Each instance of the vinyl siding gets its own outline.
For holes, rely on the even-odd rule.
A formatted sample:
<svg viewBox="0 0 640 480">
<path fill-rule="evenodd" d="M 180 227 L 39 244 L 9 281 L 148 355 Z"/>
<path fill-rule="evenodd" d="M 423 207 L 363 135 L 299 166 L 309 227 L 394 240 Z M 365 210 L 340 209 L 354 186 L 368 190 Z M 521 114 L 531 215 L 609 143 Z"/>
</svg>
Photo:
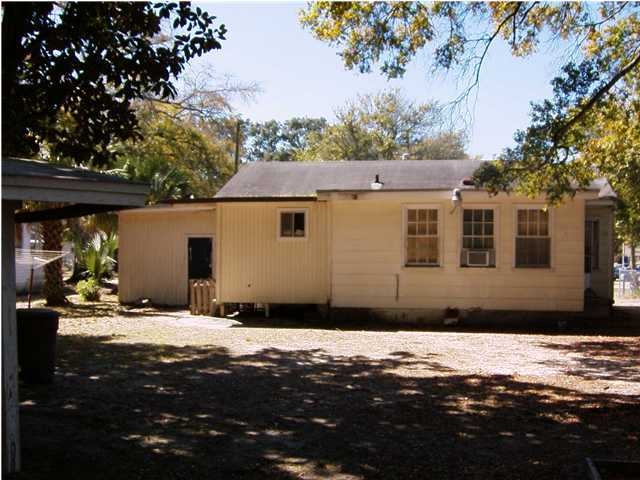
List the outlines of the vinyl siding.
<svg viewBox="0 0 640 480">
<path fill-rule="evenodd" d="M 495 207 L 496 268 L 460 268 L 461 228 L 461 208 L 451 213 L 451 201 L 443 199 L 441 193 L 397 196 L 391 201 L 380 200 L 373 197 L 354 200 L 334 200 L 331 207 L 333 214 L 331 265 L 332 305 L 339 307 L 400 308 L 431 308 L 442 309 L 446 307 L 521 310 L 552 310 L 581 311 L 583 306 L 584 199 L 577 198 L 551 211 L 551 235 L 552 265 L 550 269 L 530 269 L 514 268 L 514 248 L 515 210 L 518 206 L 534 204 L 532 201 L 504 196 L 489 198 L 475 193 L 469 196 L 473 201 L 464 207 L 477 208 Z M 425 204 L 438 206 L 440 210 L 440 250 L 441 267 L 404 267 L 403 207 L 408 204 Z"/>
<path fill-rule="evenodd" d="M 156 213 L 146 213 L 124 212 L 119 215 L 119 297 L 121 302 L 128 303 L 143 298 L 149 298 L 154 303 L 164 305 L 186 305 L 188 301 L 188 273 L 187 244 L 189 236 L 208 236 L 213 237 L 215 253 L 215 214 L 215 209 L 190 212 L 181 211 Z M 214 266 L 216 262 L 214 253 Z"/>
<path fill-rule="evenodd" d="M 219 301 L 229 303 L 326 303 L 328 298 L 327 249 L 327 207 L 325 202 L 243 202 L 218 204 L 219 225 L 218 254 L 220 261 L 218 265 L 219 287 Z M 278 239 L 278 214 L 283 209 L 306 209 L 308 230 L 306 239 Z"/>
</svg>

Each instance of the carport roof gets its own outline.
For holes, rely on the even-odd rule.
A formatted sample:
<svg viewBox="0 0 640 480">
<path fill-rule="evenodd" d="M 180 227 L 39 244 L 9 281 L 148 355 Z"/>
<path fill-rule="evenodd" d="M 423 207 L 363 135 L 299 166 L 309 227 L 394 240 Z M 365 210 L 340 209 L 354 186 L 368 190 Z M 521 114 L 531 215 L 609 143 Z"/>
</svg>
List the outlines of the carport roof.
<svg viewBox="0 0 640 480">
<path fill-rule="evenodd" d="M 51 202 L 57 204 L 63 203 L 68 205 L 32 212 L 23 212 L 16 215 L 16 222 L 32 222 L 86 215 L 100 212 L 117 210 L 123 208 L 143 206 L 149 189 L 148 185 L 129 181 L 112 175 L 76 168 L 55 165 L 40 161 L 14 158 L 2 158 L 2 200 Z"/>
</svg>

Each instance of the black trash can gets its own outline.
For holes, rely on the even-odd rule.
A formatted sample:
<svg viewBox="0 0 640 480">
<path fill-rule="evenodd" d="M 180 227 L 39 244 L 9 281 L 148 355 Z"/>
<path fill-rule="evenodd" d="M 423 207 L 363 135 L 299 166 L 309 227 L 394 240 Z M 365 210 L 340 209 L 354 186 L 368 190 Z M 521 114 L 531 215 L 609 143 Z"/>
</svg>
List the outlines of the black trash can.
<svg viewBox="0 0 640 480">
<path fill-rule="evenodd" d="M 18 359 L 20 370 L 20 376 L 25 382 L 35 384 L 44 384 L 52 382 L 55 368 L 56 342 L 59 319 L 59 313 L 50 309 L 36 308 L 32 309 L 17 309 Z"/>
</svg>

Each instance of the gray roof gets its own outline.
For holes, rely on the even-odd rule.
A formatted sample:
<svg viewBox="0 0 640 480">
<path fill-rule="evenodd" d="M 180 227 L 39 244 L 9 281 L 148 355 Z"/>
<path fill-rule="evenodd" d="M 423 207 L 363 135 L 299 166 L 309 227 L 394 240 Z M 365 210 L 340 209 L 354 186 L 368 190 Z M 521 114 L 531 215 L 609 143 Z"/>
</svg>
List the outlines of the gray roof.
<svg viewBox="0 0 640 480">
<path fill-rule="evenodd" d="M 473 173 L 484 161 L 477 160 L 379 160 L 375 161 L 281 162 L 256 162 L 243 165 L 240 170 L 216 195 L 216 199 L 234 198 L 316 197 L 318 191 L 361 191 L 370 190 L 370 186 L 377 174 L 383 184 L 382 191 L 446 190 L 461 186 L 461 181 L 466 177 L 471 177 Z"/>
<path fill-rule="evenodd" d="M 134 206 L 143 206 L 149 189 L 147 184 L 132 182 L 114 175 L 95 172 L 83 169 L 55 165 L 40 161 L 11 158 L 2 158 L 2 199 L 19 201 L 28 200 L 62 203 L 69 203 L 89 205 Z"/>
<path fill-rule="evenodd" d="M 109 174 L 91 171 L 86 169 L 69 167 L 49 163 L 43 161 L 23 159 L 8 157 L 6 158 L 2 157 L 2 177 L 15 177 L 52 178 L 68 180 L 77 180 L 95 182 L 111 182 L 129 184 L 134 184 L 139 182 L 132 182 L 117 176 Z"/>
</svg>

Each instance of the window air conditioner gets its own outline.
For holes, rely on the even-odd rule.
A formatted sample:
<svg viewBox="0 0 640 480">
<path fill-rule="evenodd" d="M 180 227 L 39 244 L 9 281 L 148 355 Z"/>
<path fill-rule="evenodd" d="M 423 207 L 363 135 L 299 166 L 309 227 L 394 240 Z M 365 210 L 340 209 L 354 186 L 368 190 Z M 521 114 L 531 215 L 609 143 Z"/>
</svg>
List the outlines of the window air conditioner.
<svg viewBox="0 0 640 480">
<path fill-rule="evenodd" d="M 467 266 L 490 266 L 490 250 L 467 250 L 466 254 Z"/>
</svg>

